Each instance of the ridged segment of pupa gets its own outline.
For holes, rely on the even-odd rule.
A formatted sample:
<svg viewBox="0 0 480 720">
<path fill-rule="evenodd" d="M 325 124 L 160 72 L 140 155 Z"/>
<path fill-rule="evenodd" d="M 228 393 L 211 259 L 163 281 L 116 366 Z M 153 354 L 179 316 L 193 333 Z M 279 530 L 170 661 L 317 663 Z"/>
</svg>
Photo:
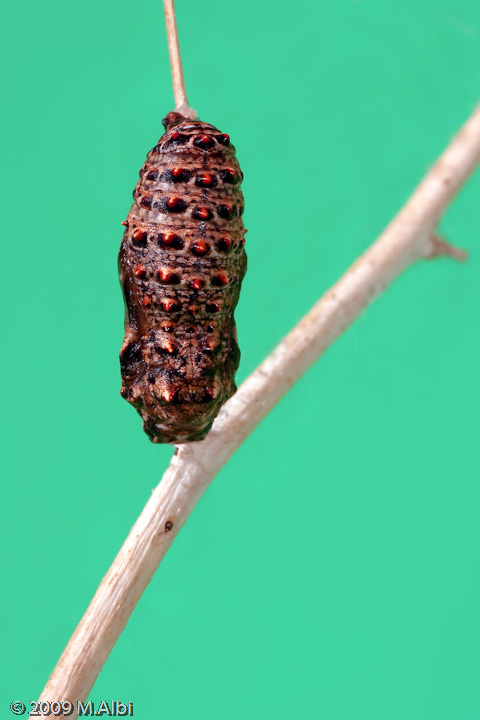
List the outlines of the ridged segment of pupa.
<svg viewBox="0 0 480 720">
<path fill-rule="evenodd" d="M 143 419 L 144 430 L 154 443 L 178 443 L 204 439 L 223 403 L 236 391 L 234 378 L 240 356 L 237 340 L 234 313 L 246 267 L 246 256 L 244 248 L 243 197 L 240 187 L 243 176 L 228 136 L 207 123 L 190 120 L 171 112 L 164 121 L 166 132 L 147 156 L 134 192 L 134 201 L 126 221 L 119 259 L 120 278 L 125 300 L 125 336 L 120 355 L 122 378 L 121 395 L 136 408 Z"/>
</svg>

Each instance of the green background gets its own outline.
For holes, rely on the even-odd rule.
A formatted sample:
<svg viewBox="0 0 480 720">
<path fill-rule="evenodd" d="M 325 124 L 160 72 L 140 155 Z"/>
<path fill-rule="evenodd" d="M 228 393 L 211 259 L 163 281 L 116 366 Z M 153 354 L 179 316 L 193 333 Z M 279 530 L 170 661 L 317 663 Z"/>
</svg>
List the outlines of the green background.
<svg viewBox="0 0 480 720">
<path fill-rule="evenodd" d="M 442 221 L 443 235 L 472 251 L 467 266 L 443 259 L 410 268 L 356 323 L 267 417 L 215 480 L 179 536 L 141 600 L 95 686 L 90 698 L 132 700 L 137 719 L 278 720 L 316 716 L 333 720 L 468 720 L 480 717 L 480 566 L 478 454 L 480 262 L 478 248 L 480 179 L 471 180 Z M 9 701 L 36 699 L 107 568 L 171 458 L 172 447 L 150 445 L 135 412 L 120 397 L 118 353 L 123 335 L 123 308 L 116 270 L 117 254 L 139 167 L 163 130 L 160 119 L 174 106 L 160 0 L 88 0 L 78 3 L 28 1 L 3 8 L 1 53 L 4 76 L 2 123 L 2 414 L 3 470 L 2 717 L 10 717 Z M 236 315 L 242 356 L 238 379 L 242 380 L 381 231 L 472 110 L 480 96 L 480 7 L 477 0 L 346 0 L 281 2 L 176 0 L 189 99 L 202 118 L 231 135 L 245 174 L 248 271 Z"/>
</svg>

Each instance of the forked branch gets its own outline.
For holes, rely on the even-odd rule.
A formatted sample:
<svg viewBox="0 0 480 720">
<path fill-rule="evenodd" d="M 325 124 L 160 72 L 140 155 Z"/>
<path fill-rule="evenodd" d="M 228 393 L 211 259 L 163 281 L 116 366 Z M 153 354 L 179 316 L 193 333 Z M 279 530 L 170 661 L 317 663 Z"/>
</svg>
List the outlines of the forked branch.
<svg viewBox="0 0 480 720">
<path fill-rule="evenodd" d="M 323 297 L 242 385 L 232 399 L 223 407 L 205 441 L 179 446 L 161 482 L 156 488 L 115 559 L 65 650 L 41 696 L 42 700 L 63 699 L 75 702 L 86 699 L 103 665 L 160 562 L 197 502 L 214 477 L 245 439 L 288 390 L 372 301 L 404 270 L 416 260 L 442 254 L 464 259 L 463 253 L 435 236 L 435 228 L 441 216 L 459 189 L 480 161 L 480 105 L 382 235 Z"/>
</svg>

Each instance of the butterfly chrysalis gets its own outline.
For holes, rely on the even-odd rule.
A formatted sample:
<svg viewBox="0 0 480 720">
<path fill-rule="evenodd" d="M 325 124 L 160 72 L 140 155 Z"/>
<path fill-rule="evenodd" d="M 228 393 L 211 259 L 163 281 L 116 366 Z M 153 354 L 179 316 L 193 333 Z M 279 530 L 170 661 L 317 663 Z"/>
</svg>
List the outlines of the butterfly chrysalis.
<svg viewBox="0 0 480 720">
<path fill-rule="evenodd" d="M 148 154 L 133 194 L 134 201 L 126 221 L 119 259 L 120 276 L 125 302 L 125 336 L 120 355 L 122 378 L 121 395 L 135 407 L 143 419 L 144 430 L 154 443 L 177 443 L 204 439 L 223 403 L 236 391 L 234 378 L 240 356 L 237 343 L 234 313 L 246 267 L 246 256 L 244 248 L 243 197 L 240 187 L 243 176 L 228 136 L 209 124 L 170 112 L 163 122 L 166 130 L 158 143 Z"/>
</svg>

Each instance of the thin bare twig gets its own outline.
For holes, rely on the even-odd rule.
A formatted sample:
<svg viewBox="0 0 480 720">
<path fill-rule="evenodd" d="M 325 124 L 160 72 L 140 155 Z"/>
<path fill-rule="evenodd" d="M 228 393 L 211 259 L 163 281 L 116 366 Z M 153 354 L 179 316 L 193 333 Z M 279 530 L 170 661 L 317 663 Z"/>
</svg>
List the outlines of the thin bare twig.
<svg viewBox="0 0 480 720">
<path fill-rule="evenodd" d="M 176 111 L 191 119 L 195 119 L 197 113 L 190 108 L 187 97 L 183 72 L 179 43 L 174 4 L 174 0 L 163 0 L 169 53 L 171 66 L 174 96 L 176 107 Z"/>
<path fill-rule="evenodd" d="M 323 297 L 242 385 L 232 399 L 223 408 L 205 441 L 179 446 L 168 468 L 120 550 L 66 648 L 41 696 L 41 700 L 64 699 L 74 701 L 86 699 L 104 663 L 156 569 L 195 505 L 213 478 L 257 425 L 288 390 L 370 303 L 404 270 L 416 260 L 441 253 L 457 257 L 459 252 L 435 236 L 434 231 L 440 217 L 480 160 L 480 105 L 382 235 Z"/>
</svg>

